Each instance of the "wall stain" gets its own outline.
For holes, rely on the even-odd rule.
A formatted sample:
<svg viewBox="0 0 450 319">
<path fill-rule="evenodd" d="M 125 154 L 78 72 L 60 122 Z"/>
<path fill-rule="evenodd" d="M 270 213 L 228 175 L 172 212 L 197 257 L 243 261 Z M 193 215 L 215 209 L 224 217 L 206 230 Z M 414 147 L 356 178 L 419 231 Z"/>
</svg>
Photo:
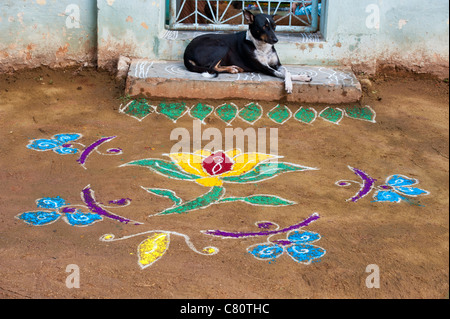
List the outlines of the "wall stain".
<svg viewBox="0 0 450 319">
<path fill-rule="evenodd" d="M 57 58 L 61 58 L 65 56 L 68 51 L 69 43 L 67 43 L 63 46 L 65 47 L 59 47 L 59 48 L 56 52 L 56 56 Z"/>
</svg>

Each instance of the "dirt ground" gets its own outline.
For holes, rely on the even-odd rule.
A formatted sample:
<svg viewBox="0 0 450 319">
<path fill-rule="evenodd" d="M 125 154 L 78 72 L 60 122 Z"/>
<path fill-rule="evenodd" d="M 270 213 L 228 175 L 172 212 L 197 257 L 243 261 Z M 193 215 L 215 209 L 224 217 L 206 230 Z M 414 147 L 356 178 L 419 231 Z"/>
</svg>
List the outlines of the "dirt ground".
<svg viewBox="0 0 450 319">
<path fill-rule="evenodd" d="M 192 134 L 192 119 L 187 115 L 174 123 L 160 114 L 152 114 L 140 122 L 118 111 L 123 99 L 121 88 L 108 73 L 89 69 L 70 69 L 62 70 L 38 69 L 0 75 L 0 208 L 0 298 L 7 298 L 380 298 L 449 298 L 449 82 L 403 73 L 382 72 L 365 85 L 362 105 L 369 105 L 376 113 L 376 124 L 345 117 L 338 126 L 318 118 L 311 126 L 292 119 L 279 126 L 265 116 L 277 103 L 261 102 L 265 115 L 253 127 L 278 127 L 278 152 L 283 161 L 320 169 L 287 173 L 256 184 L 225 184 L 227 195 L 272 194 L 298 203 L 283 207 L 264 207 L 235 202 L 212 206 L 187 213 L 148 217 L 172 205 L 168 199 L 149 194 L 140 186 L 174 190 L 184 200 L 194 199 L 205 193 L 205 187 L 191 181 L 173 180 L 141 167 L 119 167 L 131 161 L 147 158 L 165 159 L 174 143 L 169 137 L 173 129 L 185 126 Z M 321 239 L 313 244 L 326 250 L 326 254 L 309 265 L 296 262 L 285 253 L 275 260 L 259 260 L 247 252 L 247 247 L 267 241 L 267 237 L 226 239 L 205 235 L 202 230 L 223 230 L 237 232 L 257 232 L 256 221 L 269 221 L 285 228 L 303 220 L 315 212 L 321 217 L 303 229 L 320 234 Z M 82 190 L 89 186 L 100 206 L 115 206 L 110 201 L 126 198 L 131 199 L 130 205 L 104 209 L 144 224 L 140 225 L 127 224 L 108 218 L 86 227 L 72 227 L 61 218 L 44 226 L 32 226 L 15 217 L 27 212 L 39 211 L 36 200 L 46 197 L 60 197 L 73 206 L 84 205 Z M 360 191 L 360 184 L 354 183 L 340 188 L 335 182 L 342 180 L 362 181 L 348 166 L 360 169 L 375 179 L 377 187 L 383 185 L 387 177 L 397 174 L 419 180 L 416 186 L 430 193 L 401 203 L 373 202 L 375 190 L 357 201 L 346 201 Z M 77 162 L 78 154 L 61 155 L 52 151 L 40 152 L 26 147 L 34 139 L 48 139 L 60 133 L 78 133 L 83 135 L 77 142 L 87 147 L 102 138 L 116 136 L 88 156 L 84 167 Z M 138 264 L 138 245 L 153 231 L 170 233 L 170 246 L 162 257 L 144 270 Z M 80 288 L 68 289 L 66 266 L 78 265 Z M 378 265 L 380 287 L 369 289 L 365 281 L 373 272 L 365 272 L 368 265 Z M 227 126 L 213 114 L 202 128 L 216 127 L 223 131 Z M 219 253 L 212 255 L 196 253 L 209 245 L 217 248 Z M 106 233 L 125 240 L 107 242 L 99 240 Z M 243 121 L 235 120 L 230 127 L 252 127 Z M 258 98 L 253 96 L 251 100 L 233 101 L 240 107 Z M 326 105 L 306 105 L 320 112 Z M 294 112 L 301 104 L 286 103 Z M 107 154 L 110 148 L 123 151 L 115 155 Z M 272 239 L 287 240 L 285 232 Z M 224 101 L 202 101 L 217 106 Z M 187 237 L 197 252 L 186 243 Z"/>
</svg>

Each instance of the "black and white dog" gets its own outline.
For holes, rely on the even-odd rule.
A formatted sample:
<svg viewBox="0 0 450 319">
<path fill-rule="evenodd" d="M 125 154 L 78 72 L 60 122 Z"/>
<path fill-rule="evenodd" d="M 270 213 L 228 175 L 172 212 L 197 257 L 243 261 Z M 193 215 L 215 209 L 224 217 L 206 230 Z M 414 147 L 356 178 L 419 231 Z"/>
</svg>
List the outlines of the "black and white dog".
<svg viewBox="0 0 450 319">
<path fill-rule="evenodd" d="M 250 11 L 244 10 L 244 15 L 246 20 L 249 24 L 249 30 L 232 34 L 208 34 L 202 35 L 193 39 L 186 48 L 184 54 L 184 64 L 189 71 L 201 73 L 204 76 L 214 77 L 221 73 L 257 72 L 284 79 L 285 83 L 285 88 L 288 93 L 292 93 L 292 80 L 307 82 L 312 81 L 311 77 L 304 75 L 291 75 L 287 69 L 281 65 L 279 58 L 273 44 L 278 42 L 275 32 L 276 25 L 274 21 L 273 16 L 264 14 L 253 15 Z"/>
</svg>

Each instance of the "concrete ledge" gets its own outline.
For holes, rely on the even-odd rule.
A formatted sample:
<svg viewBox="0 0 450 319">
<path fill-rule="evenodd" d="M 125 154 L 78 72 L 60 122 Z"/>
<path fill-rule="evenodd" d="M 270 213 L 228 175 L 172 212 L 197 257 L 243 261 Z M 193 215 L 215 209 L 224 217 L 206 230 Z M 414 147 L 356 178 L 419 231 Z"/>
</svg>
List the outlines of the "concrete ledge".
<svg viewBox="0 0 450 319">
<path fill-rule="evenodd" d="M 286 65 L 292 74 L 309 74 L 313 79 L 310 83 L 294 82 L 292 94 L 287 94 L 284 89 L 284 82 L 280 79 L 256 73 L 221 74 L 216 78 L 208 79 L 201 76 L 201 74 L 189 72 L 180 61 L 154 61 L 142 59 L 136 59 L 131 61 L 126 82 L 126 94 L 133 96 L 141 95 L 146 97 L 167 98 L 204 99 L 233 99 L 238 98 L 272 101 L 283 100 L 310 103 L 328 103 L 333 104 L 355 102 L 361 98 L 362 93 L 360 84 L 351 70 L 335 68 L 291 65 Z"/>
</svg>

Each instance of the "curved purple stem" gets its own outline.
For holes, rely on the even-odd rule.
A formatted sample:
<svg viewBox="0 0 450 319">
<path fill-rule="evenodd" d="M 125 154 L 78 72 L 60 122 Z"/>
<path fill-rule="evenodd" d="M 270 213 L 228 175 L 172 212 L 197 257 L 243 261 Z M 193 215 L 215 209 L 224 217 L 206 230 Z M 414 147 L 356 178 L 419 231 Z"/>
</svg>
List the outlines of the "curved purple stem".
<svg viewBox="0 0 450 319">
<path fill-rule="evenodd" d="M 311 223 L 320 218 L 320 217 L 316 212 L 301 222 L 283 229 L 279 230 L 270 231 L 254 232 L 228 232 L 219 230 L 215 230 L 201 231 L 208 235 L 224 237 L 233 238 L 255 237 L 256 236 L 266 236 L 278 234 L 287 232 L 293 230 L 308 226 Z"/>
<path fill-rule="evenodd" d="M 363 185 L 359 192 L 353 197 L 350 199 L 353 203 L 357 201 L 368 194 L 372 189 L 376 179 L 375 179 L 371 177 L 361 170 L 357 169 L 358 168 L 349 167 L 354 173 L 362 179 L 363 183 Z"/>
<path fill-rule="evenodd" d="M 77 161 L 78 162 L 82 165 L 84 165 L 88 156 L 98 147 L 102 144 L 116 138 L 116 136 L 110 136 L 112 137 L 108 137 L 102 138 L 93 143 L 87 147 L 85 149 L 82 153 Z"/>
<path fill-rule="evenodd" d="M 131 201 L 131 199 L 129 198 L 123 198 L 116 200 L 112 200 L 107 203 L 112 204 L 120 206 L 124 206 L 130 203 Z"/>
<path fill-rule="evenodd" d="M 131 220 L 114 214 L 106 210 L 99 205 L 96 201 L 94 197 L 93 192 L 89 186 L 86 186 L 82 191 L 81 196 L 82 194 L 82 198 L 86 205 L 92 212 L 120 222 L 128 224 L 128 223 L 133 222 L 135 226 L 136 225 L 141 225 L 142 223 L 131 221 Z"/>
</svg>

